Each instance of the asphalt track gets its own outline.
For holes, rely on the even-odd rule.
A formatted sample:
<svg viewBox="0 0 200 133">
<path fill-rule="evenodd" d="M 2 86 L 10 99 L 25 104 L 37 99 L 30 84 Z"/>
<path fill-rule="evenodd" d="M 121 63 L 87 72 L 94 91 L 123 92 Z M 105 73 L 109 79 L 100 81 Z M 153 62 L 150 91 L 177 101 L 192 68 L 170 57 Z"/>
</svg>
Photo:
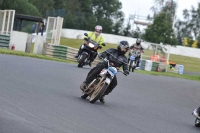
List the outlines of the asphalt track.
<svg viewBox="0 0 200 133">
<path fill-rule="evenodd" d="M 79 68 L 74 64 L 70 64 L 31 58 L 0 54 L 0 133 L 200 133 L 200 128 L 194 127 L 194 118 L 191 114 L 194 109 L 199 106 L 200 98 L 200 82 L 193 81 L 169 77 L 145 75 L 133 73 L 126 77 L 120 73 L 118 75 L 118 85 L 112 93 L 106 97 L 106 103 L 102 105 L 99 101 L 94 104 L 89 103 L 89 101 L 80 98 L 81 92 L 79 88 L 80 83 L 82 82 L 91 68 L 89 67 Z"/>
</svg>

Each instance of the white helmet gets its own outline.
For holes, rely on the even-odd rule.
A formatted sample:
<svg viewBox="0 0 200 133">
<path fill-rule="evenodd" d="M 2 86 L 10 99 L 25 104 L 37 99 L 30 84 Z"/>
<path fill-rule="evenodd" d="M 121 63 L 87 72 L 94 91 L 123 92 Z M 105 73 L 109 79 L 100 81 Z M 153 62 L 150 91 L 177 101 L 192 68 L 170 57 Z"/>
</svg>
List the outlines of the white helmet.
<svg viewBox="0 0 200 133">
<path fill-rule="evenodd" d="M 97 33 L 101 34 L 102 32 L 102 26 L 98 25 L 95 27 L 96 34 Z"/>
</svg>

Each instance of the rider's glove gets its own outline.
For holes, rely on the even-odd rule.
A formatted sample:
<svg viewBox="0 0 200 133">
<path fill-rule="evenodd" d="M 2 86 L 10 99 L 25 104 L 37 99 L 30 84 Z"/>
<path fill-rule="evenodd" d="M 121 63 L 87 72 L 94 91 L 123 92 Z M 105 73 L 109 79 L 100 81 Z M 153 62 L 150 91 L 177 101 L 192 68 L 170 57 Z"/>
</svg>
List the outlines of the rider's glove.
<svg viewBox="0 0 200 133">
<path fill-rule="evenodd" d="M 125 70 L 124 73 L 126 76 L 129 75 L 129 71 L 127 70 Z"/>
<path fill-rule="evenodd" d="M 99 45 L 98 48 L 101 49 L 103 47 Z"/>
<path fill-rule="evenodd" d="M 88 41 L 88 38 L 84 38 L 85 41 Z"/>
<path fill-rule="evenodd" d="M 107 44 L 103 43 L 101 44 L 104 46 Z"/>
<path fill-rule="evenodd" d="M 100 59 L 104 59 L 106 56 L 103 54 L 98 54 L 98 56 Z"/>
</svg>

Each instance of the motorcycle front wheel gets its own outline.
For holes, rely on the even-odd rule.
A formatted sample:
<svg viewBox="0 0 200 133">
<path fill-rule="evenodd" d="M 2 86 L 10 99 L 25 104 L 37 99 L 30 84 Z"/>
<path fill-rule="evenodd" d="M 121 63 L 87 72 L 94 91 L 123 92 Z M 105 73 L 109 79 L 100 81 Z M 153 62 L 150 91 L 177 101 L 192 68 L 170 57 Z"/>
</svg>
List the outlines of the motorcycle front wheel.
<svg viewBox="0 0 200 133">
<path fill-rule="evenodd" d="M 90 95 L 83 93 L 81 97 L 83 99 L 85 99 Z"/>
<path fill-rule="evenodd" d="M 103 80 L 95 89 L 95 90 L 91 96 L 90 99 L 90 103 L 94 103 L 95 102 L 101 97 L 107 88 L 108 86 Z"/>
<path fill-rule="evenodd" d="M 200 119 L 197 118 L 195 121 L 195 125 L 196 127 L 200 127 Z"/>
<path fill-rule="evenodd" d="M 129 67 L 129 71 L 131 71 L 132 66 L 133 62 L 131 59 Z"/>
<path fill-rule="evenodd" d="M 78 67 L 83 67 L 85 60 L 87 57 L 87 55 L 81 55 L 81 59 L 79 61 Z"/>
</svg>

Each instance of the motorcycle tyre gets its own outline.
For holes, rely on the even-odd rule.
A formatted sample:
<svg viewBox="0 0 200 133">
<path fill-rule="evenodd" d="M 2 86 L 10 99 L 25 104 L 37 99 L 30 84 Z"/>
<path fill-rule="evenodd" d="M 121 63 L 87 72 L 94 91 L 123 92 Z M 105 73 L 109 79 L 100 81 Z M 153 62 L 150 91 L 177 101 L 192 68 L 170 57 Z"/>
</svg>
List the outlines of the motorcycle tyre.
<svg viewBox="0 0 200 133">
<path fill-rule="evenodd" d="M 130 63 L 129 67 L 129 71 L 131 71 L 133 60 L 131 60 Z"/>
<path fill-rule="evenodd" d="M 83 99 L 85 99 L 90 95 L 83 93 L 81 97 Z"/>
<path fill-rule="evenodd" d="M 197 118 L 196 117 L 195 123 L 195 127 L 200 127 L 200 120 Z"/>
<path fill-rule="evenodd" d="M 93 97 L 93 93 L 90 98 L 90 103 L 93 103 L 97 101 L 103 94 L 106 90 L 108 86 L 106 83 L 104 83 L 101 88 L 100 90 L 94 98 L 91 97 Z"/>
<path fill-rule="evenodd" d="M 87 58 L 87 55 L 82 55 L 82 57 L 79 61 L 78 67 L 83 67 L 85 59 Z"/>
</svg>

